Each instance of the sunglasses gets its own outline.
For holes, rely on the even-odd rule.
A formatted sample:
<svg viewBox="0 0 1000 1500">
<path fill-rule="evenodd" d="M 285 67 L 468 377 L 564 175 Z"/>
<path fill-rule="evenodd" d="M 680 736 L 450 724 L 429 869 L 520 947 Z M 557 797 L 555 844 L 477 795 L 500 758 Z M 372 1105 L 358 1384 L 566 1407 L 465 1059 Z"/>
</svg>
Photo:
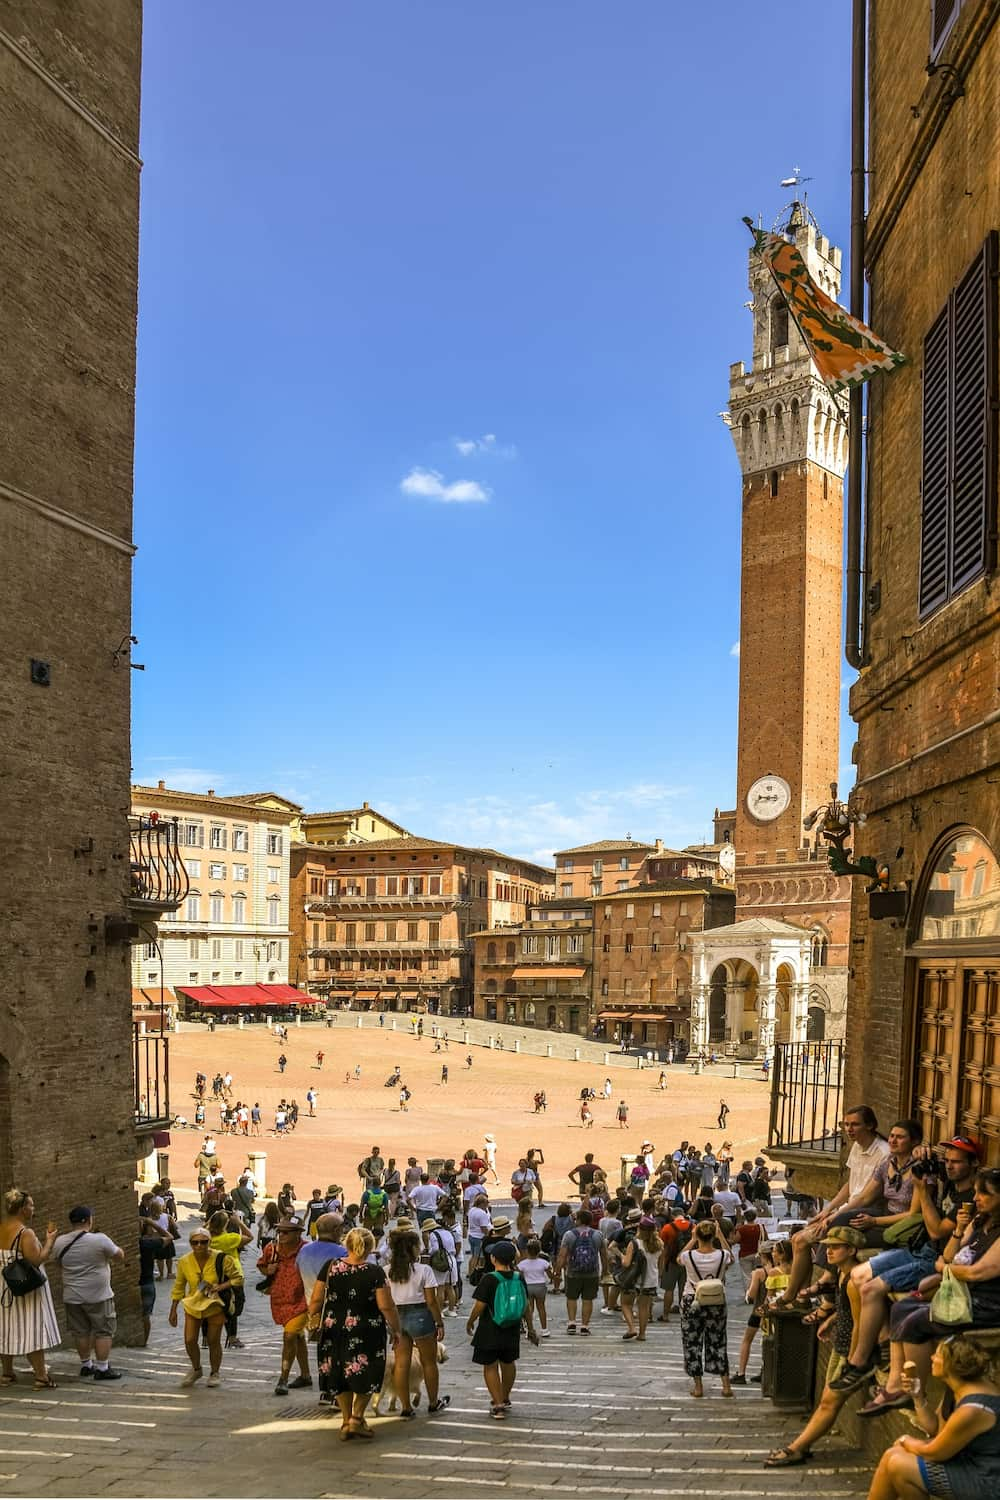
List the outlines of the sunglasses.
<svg viewBox="0 0 1000 1500">
<path fill-rule="evenodd" d="M 193 1247 L 198 1246 L 206 1246 L 210 1243 L 209 1239 L 193 1239 L 189 1242 Z"/>
</svg>

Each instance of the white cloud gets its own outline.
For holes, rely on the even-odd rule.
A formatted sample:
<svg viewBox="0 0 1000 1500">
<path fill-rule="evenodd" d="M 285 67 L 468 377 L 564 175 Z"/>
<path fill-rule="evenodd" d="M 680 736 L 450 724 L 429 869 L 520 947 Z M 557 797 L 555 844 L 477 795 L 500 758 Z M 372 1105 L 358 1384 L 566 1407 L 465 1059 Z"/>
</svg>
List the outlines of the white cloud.
<svg viewBox="0 0 1000 1500">
<path fill-rule="evenodd" d="M 459 480 L 448 483 L 440 472 L 415 466 L 401 482 L 400 489 L 406 495 L 447 503 L 487 502 L 491 497 L 492 491 L 473 480 Z"/>
<path fill-rule="evenodd" d="M 154 762 L 160 769 L 146 773 L 138 773 L 134 778 L 136 784 L 155 788 L 159 780 L 164 780 L 168 789 L 204 793 L 210 788 L 221 795 L 232 788 L 231 779 L 223 773 L 201 768 L 180 767 Z"/>
<path fill-rule="evenodd" d="M 490 456 L 508 459 L 516 458 L 516 448 L 509 444 L 499 445 L 495 433 L 487 433 L 477 438 L 455 438 L 452 443 L 456 451 L 463 457 L 480 456 Z"/>
<path fill-rule="evenodd" d="M 738 659 L 740 656 L 740 642 L 738 639 L 731 647 L 729 652 L 730 656 Z"/>
</svg>

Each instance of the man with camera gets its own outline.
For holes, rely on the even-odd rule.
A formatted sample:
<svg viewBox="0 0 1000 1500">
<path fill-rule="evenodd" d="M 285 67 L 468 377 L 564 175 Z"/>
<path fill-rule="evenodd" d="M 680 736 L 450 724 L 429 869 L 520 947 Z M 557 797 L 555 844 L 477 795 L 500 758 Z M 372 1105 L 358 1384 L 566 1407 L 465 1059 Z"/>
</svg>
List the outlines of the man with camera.
<svg viewBox="0 0 1000 1500">
<path fill-rule="evenodd" d="M 955 1230 L 960 1208 L 973 1201 L 974 1183 L 982 1150 L 979 1142 L 969 1137 L 958 1136 L 941 1144 L 936 1152 L 925 1146 L 915 1146 L 910 1166 L 912 1193 L 909 1213 L 882 1233 L 886 1248 L 873 1258 L 856 1266 L 851 1273 L 849 1291 L 859 1331 L 851 1358 L 831 1388 L 848 1392 L 863 1382 L 874 1368 L 877 1343 L 888 1316 L 891 1293 L 914 1290 L 926 1277 L 933 1275 L 936 1259 Z"/>
</svg>

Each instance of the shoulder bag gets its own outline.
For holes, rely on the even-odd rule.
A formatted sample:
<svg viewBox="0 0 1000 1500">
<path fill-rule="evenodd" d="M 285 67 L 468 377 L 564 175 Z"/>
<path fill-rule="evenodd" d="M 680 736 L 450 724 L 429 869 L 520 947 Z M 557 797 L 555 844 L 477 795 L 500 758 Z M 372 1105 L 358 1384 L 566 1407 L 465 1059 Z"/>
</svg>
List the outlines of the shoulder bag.
<svg viewBox="0 0 1000 1500">
<path fill-rule="evenodd" d="M 3 1267 L 2 1275 L 5 1284 L 2 1296 L 3 1305 L 9 1307 L 15 1298 L 25 1296 L 43 1286 L 47 1280 L 44 1273 L 25 1258 L 19 1249 L 19 1242 L 24 1231 L 21 1229 L 15 1238 L 11 1246 L 10 1252 L 13 1258 Z"/>
</svg>

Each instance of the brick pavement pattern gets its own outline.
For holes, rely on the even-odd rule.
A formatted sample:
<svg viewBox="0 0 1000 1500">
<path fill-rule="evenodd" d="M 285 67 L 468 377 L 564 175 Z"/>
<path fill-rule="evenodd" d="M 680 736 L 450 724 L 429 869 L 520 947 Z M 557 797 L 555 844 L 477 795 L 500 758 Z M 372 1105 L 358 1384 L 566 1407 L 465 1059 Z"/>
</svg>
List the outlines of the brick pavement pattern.
<svg viewBox="0 0 1000 1500">
<path fill-rule="evenodd" d="M 412 1423 L 393 1415 L 373 1419 L 374 1441 L 337 1442 L 338 1421 L 318 1406 L 316 1389 L 272 1396 L 280 1344 L 265 1299 L 254 1294 L 252 1256 L 244 1256 L 249 1301 L 240 1331 L 247 1348 L 226 1353 L 221 1388 L 182 1390 L 179 1383 L 187 1368 L 180 1331 L 168 1327 L 169 1283 L 159 1283 L 151 1343 L 146 1350 L 115 1350 L 113 1363 L 127 1373 L 116 1385 L 79 1380 L 76 1362 L 66 1350 L 51 1359 L 59 1389 L 35 1393 L 24 1377 L 0 1396 L 0 1485 L 7 1496 L 228 1496 L 391 1497 L 395 1500 L 547 1495 L 554 1487 L 574 1494 L 631 1497 L 709 1496 L 716 1500 L 824 1495 L 825 1500 L 863 1500 L 871 1467 L 834 1435 L 819 1448 L 812 1464 L 788 1471 L 764 1471 L 764 1453 L 795 1435 L 801 1419 L 776 1412 L 755 1387 L 737 1388 L 733 1400 L 722 1399 L 709 1376 L 703 1401 L 690 1399 L 681 1361 L 679 1322 L 651 1326 L 646 1347 L 622 1344 L 620 1319 L 596 1316 L 592 1339 L 567 1338 L 561 1300 L 549 1295 L 551 1338 L 535 1350 L 525 1343 L 509 1421 L 493 1422 L 479 1371 L 472 1365 L 463 1319 L 447 1320 L 448 1361 L 442 1367 L 442 1390 L 453 1398 L 449 1410 L 430 1419 L 422 1409 Z M 744 1324 L 742 1303 L 730 1302 L 730 1352 L 733 1359 Z"/>
</svg>

